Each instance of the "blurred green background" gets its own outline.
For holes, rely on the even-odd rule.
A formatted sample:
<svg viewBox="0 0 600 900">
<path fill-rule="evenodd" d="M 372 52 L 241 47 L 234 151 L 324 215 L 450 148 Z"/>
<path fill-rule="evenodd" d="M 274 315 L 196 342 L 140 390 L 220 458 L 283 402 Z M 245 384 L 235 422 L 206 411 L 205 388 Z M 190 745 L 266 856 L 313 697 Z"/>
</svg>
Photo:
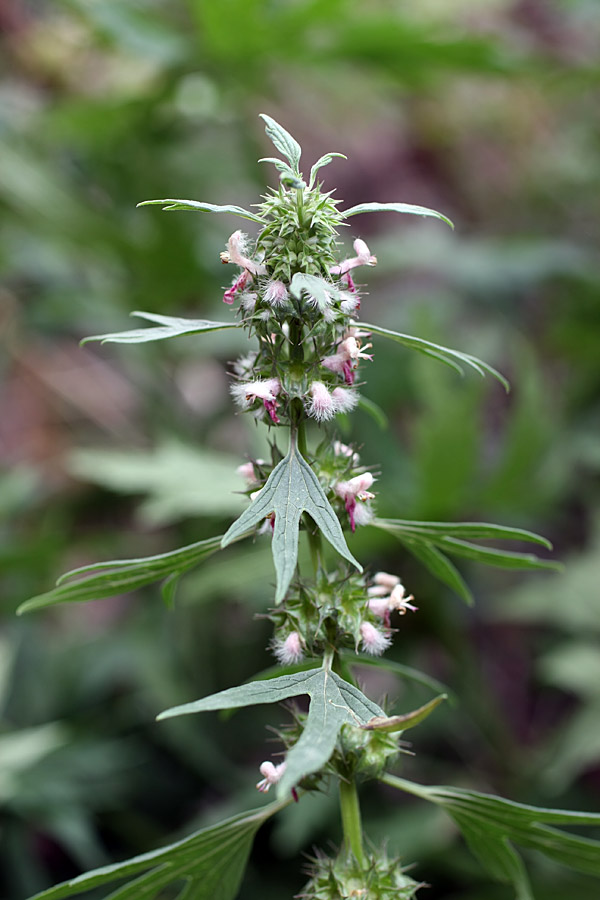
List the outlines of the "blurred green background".
<svg viewBox="0 0 600 900">
<path fill-rule="evenodd" d="M 362 532 L 351 545 L 364 561 L 401 575 L 421 608 L 397 636 L 392 656 L 448 682 L 458 699 L 415 732 L 403 772 L 415 780 L 466 785 L 541 805 L 592 810 L 600 805 L 600 443 L 600 277 L 594 252 L 598 246 L 600 11 L 597 0 L 369 0 L 66 0 L 59 2 L 5 0 L 0 7 L 0 266 L 1 274 L 0 561 L 2 616 L 0 636 L 0 896 L 15 900 L 89 867 L 147 850 L 217 818 L 256 804 L 257 765 L 274 750 L 267 728 L 282 718 L 269 706 L 222 721 L 211 715 L 154 724 L 160 709 L 238 683 L 270 664 L 268 623 L 254 617 L 272 601 L 269 547 L 244 544 L 215 558 L 184 580 L 174 611 L 165 609 L 156 587 L 129 597 L 14 618 L 19 602 L 50 587 L 63 570 L 94 560 L 152 554 L 222 532 L 241 505 L 235 465 L 261 448 L 261 436 L 232 411 L 225 365 L 243 349 L 242 338 L 228 334 L 132 347 L 77 346 L 81 336 L 128 327 L 130 309 L 221 318 L 224 276 L 218 255 L 237 223 L 232 219 L 134 208 L 141 199 L 167 196 L 254 204 L 276 174 L 254 160 L 270 153 L 258 112 L 278 119 L 303 145 L 305 166 L 328 150 L 347 153 L 323 171 L 323 180 L 346 203 L 398 200 L 439 208 L 458 224 L 453 234 L 440 223 L 386 216 L 354 218 L 344 240 L 361 235 L 380 261 L 369 273 L 364 318 L 480 355 L 511 377 L 512 394 L 476 376 L 461 378 L 432 361 L 378 341 L 365 395 L 381 404 L 391 423 L 386 431 L 360 412 L 344 437 L 361 443 L 363 462 L 381 467 L 379 513 L 403 518 L 480 519 L 536 529 L 551 538 L 567 570 L 561 577 L 464 568 L 479 602 L 469 611 L 380 533 Z M 363 792 L 368 833 L 416 864 L 413 875 L 430 883 L 429 900 L 502 900 L 512 893 L 490 884 L 441 813 L 373 786 Z M 301 853 L 340 837 L 335 802 L 319 795 L 287 811 L 260 835 L 241 896 L 249 900 L 291 897 L 303 884 Z M 593 884 L 539 859 L 530 859 L 537 897 L 590 900 Z M 376 699 L 386 693 L 398 711 L 429 698 L 426 688 L 372 678 L 366 685 Z"/>
</svg>

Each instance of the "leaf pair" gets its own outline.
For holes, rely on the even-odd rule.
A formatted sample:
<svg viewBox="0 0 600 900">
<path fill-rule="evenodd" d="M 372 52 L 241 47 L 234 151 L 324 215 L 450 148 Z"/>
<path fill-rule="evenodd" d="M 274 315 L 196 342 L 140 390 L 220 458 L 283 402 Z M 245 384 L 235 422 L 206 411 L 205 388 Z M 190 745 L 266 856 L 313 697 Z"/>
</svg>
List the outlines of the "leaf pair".
<svg viewBox="0 0 600 900">
<path fill-rule="evenodd" d="M 270 804 L 262 808 L 238 815 L 215 826 L 203 829 L 180 841 L 158 850 L 140 855 L 120 863 L 99 868 L 36 895 L 30 900 L 62 900 L 105 885 L 109 891 L 117 883 L 127 879 L 127 883 L 110 893 L 110 900 L 156 900 L 169 886 L 177 891 L 168 895 L 176 900 L 233 900 L 237 895 L 256 832 L 267 819 L 287 805 L 285 801 Z"/>
<path fill-rule="evenodd" d="M 298 554 L 299 523 L 303 512 L 307 512 L 340 555 L 362 571 L 361 567 L 349 550 L 339 521 L 326 496 L 316 476 L 297 448 L 295 435 L 292 431 L 288 454 L 273 470 L 266 483 L 248 508 L 232 525 L 221 540 L 223 547 L 240 538 L 268 517 L 274 514 L 272 548 L 277 581 L 275 603 L 283 600 L 295 571 Z"/>
<path fill-rule="evenodd" d="M 425 787 L 391 775 L 384 775 L 381 780 L 390 785 L 441 806 L 455 821 L 473 852 L 492 877 L 499 881 L 512 884 L 516 891 L 516 900 L 534 900 L 522 860 L 512 844 L 536 850 L 557 862 L 581 872 L 600 876 L 600 842 L 576 836 L 547 826 L 551 824 L 600 826 L 600 815 L 533 807 L 490 795 L 452 787 L 438 786 Z"/>
<path fill-rule="evenodd" d="M 464 538 L 484 540 L 515 540 L 535 543 L 548 549 L 552 546 L 548 540 L 530 531 L 485 523 L 459 523 L 431 522 L 375 518 L 371 524 L 394 535 L 433 574 L 471 605 L 474 600 L 472 593 L 451 561 L 447 558 L 446 553 L 497 567 L 513 569 L 534 569 L 561 570 L 561 564 L 554 561 L 541 559 L 534 554 L 483 547 Z"/>
</svg>

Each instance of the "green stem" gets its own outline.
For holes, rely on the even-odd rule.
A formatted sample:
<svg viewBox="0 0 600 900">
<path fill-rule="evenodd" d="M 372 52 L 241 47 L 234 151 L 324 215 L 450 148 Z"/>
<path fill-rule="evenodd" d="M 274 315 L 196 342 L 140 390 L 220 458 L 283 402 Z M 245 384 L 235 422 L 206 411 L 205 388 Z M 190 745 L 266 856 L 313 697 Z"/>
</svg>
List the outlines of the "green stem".
<svg viewBox="0 0 600 900">
<path fill-rule="evenodd" d="M 344 840 L 347 850 L 351 852 L 361 865 L 365 863 L 362 840 L 362 828 L 360 810 L 355 780 L 345 781 L 340 779 L 339 785 L 340 805 Z"/>
</svg>

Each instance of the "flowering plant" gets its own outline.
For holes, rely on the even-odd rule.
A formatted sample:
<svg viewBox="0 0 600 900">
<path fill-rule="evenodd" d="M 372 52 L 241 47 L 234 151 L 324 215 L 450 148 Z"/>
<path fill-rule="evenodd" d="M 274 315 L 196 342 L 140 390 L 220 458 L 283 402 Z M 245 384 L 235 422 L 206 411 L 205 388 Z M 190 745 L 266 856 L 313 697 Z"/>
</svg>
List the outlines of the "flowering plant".
<svg viewBox="0 0 600 900">
<path fill-rule="evenodd" d="M 533 849 L 581 871 L 600 874 L 600 844 L 551 828 L 549 824 L 600 824 L 600 816 L 531 807 L 462 788 L 418 785 L 391 773 L 401 752 L 401 736 L 433 713 L 446 696 L 441 692 L 419 708 L 393 715 L 361 691 L 356 682 L 356 667 L 384 663 L 381 657 L 393 641 L 401 617 L 419 610 L 396 573 L 365 571 L 348 546 L 347 536 L 366 525 L 391 533 L 437 577 L 469 602 L 472 596 L 448 554 L 508 568 L 555 568 L 557 564 L 531 554 L 487 547 L 477 541 L 510 539 L 548 546 L 547 540 L 526 530 L 482 523 L 443 523 L 378 518 L 375 511 L 377 476 L 362 464 L 357 448 L 342 443 L 331 429 L 337 416 L 348 414 L 361 403 L 360 386 L 373 357 L 372 339 L 384 337 L 460 370 L 466 367 L 508 383 L 493 367 L 470 355 L 360 320 L 361 298 L 355 270 L 378 262 L 362 238 L 354 239 L 353 255 L 342 254 L 337 229 L 357 214 L 386 211 L 450 220 L 432 209 L 400 203 L 366 203 L 344 210 L 319 184 L 318 171 L 340 153 L 326 154 L 313 165 L 307 182 L 300 171 L 301 146 L 278 123 L 264 114 L 267 135 L 283 158 L 269 158 L 281 174 L 278 188 L 270 190 L 255 211 L 188 200 L 145 201 L 168 209 L 228 213 L 259 225 L 254 241 L 237 229 L 220 258 L 236 270 L 222 301 L 236 308 L 236 318 L 225 321 L 193 320 L 136 312 L 155 326 L 89 338 L 107 342 L 134 343 L 240 327 L 248 333 L 249 349 L 233 366 L 232 398 L 241 409 L 271 430 L 271 460 L 252 459 L 239 466 L 250 504 L 224 534 L 155 557 L 100 563 L 67 573 L 55 589 L 25 602 L 20 611 L 103 597 L 163 580 L 167 597 L 172 598 L 179 578 L 212 552 L 251 535 L 265 534 L 271 541 L 276 578 L 273 606 L 264 612 L 273 624 L 272 650 L 279 667 L 250 682 L 165 711 L 159 718 L 264 704 L 308 695 L 308 711 L 298 708 L 280 734 L 284 753 L 260 765 L 259 793 L 275 788 L 276 801 L 202 830 L 171 846 L 89 873 L 37 895 L 38 900 L 57 900 L 128 879 L 110 898 L 157 898 L 171 885 L 180 900 L 236 897 L 254 834 L 264 821 L 306 794 L 337 783 L 344 842 L 333 856 L 316 851 L 302 898 L 314 900 L 412 898 L 421 886 L 407 870 L 404 861 L 366 842 L 361 824 L 358 785 L 375 779 L 445 808 L 491 877 L 512 885 L 518 900 L 532 898 L 525 868 L 513 844 Z M 310 551 L 311 571 L 299 570 L 298 549 L 301 533 Z M 337 551 L 338 563 L 330 566 L 323 538 Z"/>
</svg>

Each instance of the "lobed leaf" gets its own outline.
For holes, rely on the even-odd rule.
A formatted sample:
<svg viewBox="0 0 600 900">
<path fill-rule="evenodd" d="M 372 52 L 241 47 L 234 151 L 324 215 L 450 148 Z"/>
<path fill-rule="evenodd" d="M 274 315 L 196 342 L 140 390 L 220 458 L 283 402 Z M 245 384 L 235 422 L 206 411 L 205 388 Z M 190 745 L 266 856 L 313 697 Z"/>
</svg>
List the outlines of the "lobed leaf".
<svg viewBox="0 0 600 900">
<path fill-rule="evenodd" d="M 501 373 L 485 362 L 469 354 L 439 345 L 429 341 L 361 321 L 350 323 L 353 325 L 390 339 L 447 364 L 460 374 L 464 374 L 463 366 L 469 366 L 483 377 L 486 373 L 491 375 L 501 383 L 508 393 L 510 389 L 509 382 Z"/>
<path fill-rule="evenodd" d="M 268 115 L 260 113 L 260 116 L 265 123 L 265 132 L 278 151 L 283 154 L 289 162 L 293 169 L 295 174 L 299 175 L 299 163 L 301 155 L 301 148 L 297 141 L 278 123 Z"/>
<path fill-rule="evenodd" d="M 346 218 L 362 213 L 386 211 L 437 218 L 445 222 L 454 230 L 454 225 L 451 220 L 444 215 L 432 209 L 420 206 L 403 203 L 382 203 L 372 202 L 357 205 L 352 207 L 348 210 L 342 211 L 342 215 Z"/>
<path fill-rule="evenodd" d="M 181 199 L 158 199 L 139 202 L 136 207 L 169 204 L 163 207 L 163 211 L 181 210 L 211 212 L 216 213 L 229 213 L 261 224 L 265 223 L 265 219 L 254 213 L 236 205 L 217 205 L 209 203 L 197 201 Z"/>
<path fill-rule="evenodd" d="M 17 615 L 64 602 L 80 602 L 104 598 L 130 592 L 144 586 L 165 579 L 171 579 L 166 594 L 167 600 L 172 599 L 174 586 L 172 579 L 176 578 L 198 565 L 201 560 L 219 549 L 221 537 L 219 536 L 183 547 L 163 554 L 137 559 L 107 561 L 78 568 L 67 573 L 60 578 L 53 590 L 36 596 L 21 604 L 17 610 Z M 96 573 L 73 583 L 65 584 L 66 580 L 91 572 Z"/>
<path fill-rule="evenodd" d="M 222 548 L 241 537 L 274 512 L 272 547 L 277 582 L 275 602 L 283 600 L 295 571 L 298 553 L 299 522 L 303 512 L 307 512 L 340 555 L 362 571 L 361 567 L 349 550 L 339 521 L 313 471 L 300 454 L 292 432 L 288 454 L 273 470 L 268 480 L 250 505 L 226 532 L 221 542 Z"/>
<path fill-rule="evenodd" d="M 197 320 L 178 317 L 173 317 L 139 311 L 135 311 L 130 314 L 153 322 L 159 323 L 157 327 L 134 329 L 122 332 L 87 337 L 80 341 L 82 345 L 92 341 L 123 343 L 137 343 L 162 340 L 183 335 L 201 333 L 241 327 L 239 322 L 216 322 L 201 319 Z"/>
<path fill-rule="evenodd" d="M 578 871 L 600 876 L 600 841 L 581 837 L 547 826 L 554 824 L 577 826 L 590 825 L 600 826 L 600 814 L 541 808 L 517 803 L 495 796 L 463 789 L 444 786 L 426 787 L 386 774 L 382 779 L 385 783 L 440 805 L 454 820 L 463 833 L 472 850 L 491 875 L 498 880 L 513 884 L 516 890 L 518 900 L 533 900 L 522 863 L 512 844 L 536 850 L 553 860 Z"/>
<path fill-rule="evenodd" d="M 37 894 L 30 900 L 58 900 L 83 894 L 93 889 L 104 887 L 111 892 L 115 885 L 127 878 L 127 882 L 110 895 L 110 900 L 156 900 L 167 886 L 179 886 L 177 897 L 181 900 L 234 900 L 238 892 L 255 834 L 263 822 L 286 806 L 288 801 L 281 801 L 233 817 L 218 824 L 201 830 L 182 840 L 165 847 L 113 865 L 103 866 Z M 102 896 L 109 900 L 108 892 Z"/>
<path fill-rule="evenodd" d="M 321 667 L 318 671 L 310 670 L 267 680 L 256 681 L 226 690 L 197 701 L 169 709 L 159 715 L 158 720 L 175 716 L 213 710 L 229 709 L 275 702 L 306 694 L 310 697 L 309 711 L 302 735 L 287 755 L 285 773 L 278 786 L 278 795 L 283 798 L 305 777 L 323 768 L 333 752 L 340 730 L 344 724 L 363 725 L 375 717 L 385 717 L 384 712 L 355 687 L 327 669 Z"/>
</svg>

